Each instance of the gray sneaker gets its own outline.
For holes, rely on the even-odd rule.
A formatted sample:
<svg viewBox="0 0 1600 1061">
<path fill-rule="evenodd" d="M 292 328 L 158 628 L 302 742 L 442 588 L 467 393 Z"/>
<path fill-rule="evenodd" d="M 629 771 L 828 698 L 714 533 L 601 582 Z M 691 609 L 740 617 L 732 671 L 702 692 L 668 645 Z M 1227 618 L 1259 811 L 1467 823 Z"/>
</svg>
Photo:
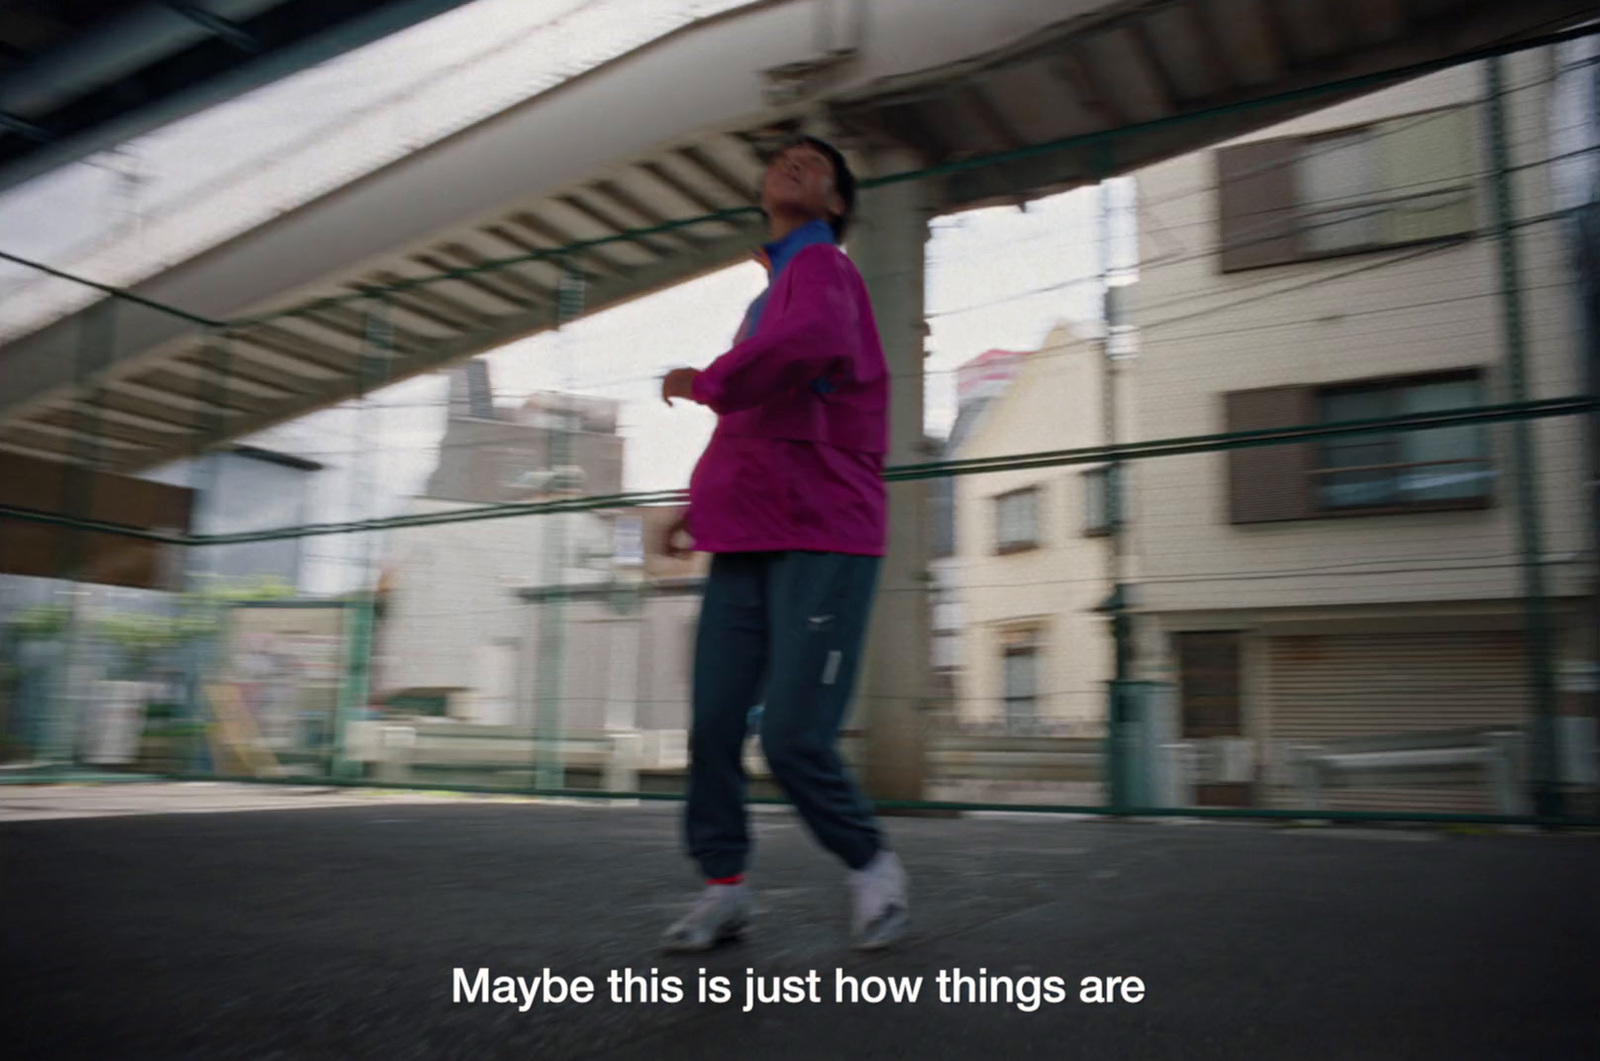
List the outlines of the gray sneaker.
<svg viewBox="0 0 1600 1061">
<path fill-rule="evenodd" d="M 667 930 L 662 939 L 662 948 L 669 953 L 684 953 L 705 951 L 721 943 L 740 938 L 748 924 L 749 916 L 748 892 L 745 883 L 707 885 L 691 910 Z"/>
<path fill-rule="evenodd" d="M 882 849 L 867 866 L 850 874 L 853 897 L 852 943 L 856 950 L 878 950 L 890 946 L 904 934 L 909 918 L 907 876 L 899 858 L 892 852 Z"/>
</svg>

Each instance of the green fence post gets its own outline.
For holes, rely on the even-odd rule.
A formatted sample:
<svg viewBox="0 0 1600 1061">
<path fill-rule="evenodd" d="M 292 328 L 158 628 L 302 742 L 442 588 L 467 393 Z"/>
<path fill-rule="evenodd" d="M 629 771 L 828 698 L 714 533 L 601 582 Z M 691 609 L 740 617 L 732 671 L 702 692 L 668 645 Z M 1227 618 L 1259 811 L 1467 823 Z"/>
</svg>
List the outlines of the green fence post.
<svg viewBox="0 0 1600 1061">
<path fill-rule="evenodd" d="M 91 590 L 82 580 L 88 562 L 86 532 L 73 527 L 55 538 L 56 575 L 68 583 L 66 623 L 50 701 L 49 723 L 43 729 L 39 759 L 68 767 L 77 760 L 84 734 L 82 730 L 92 708 L 90 689 L 79 686 L 80 670 L 94 659 L 96 646 L 89 632 L 92 616 L 86 602 Z M 118 303 L 106 299 L 85 311 L 75 354 L 72 415 L 74 429 L 72 458 L 63 466 L 63 514 L 69 518 L 93 518 L 93 476 L 104 460 L 100 419 L 103 374 L 114 358 L 114 330 Z"/>
<path fill-rule="evenodd" d="M 345 627 L 347 642 L 346 665 L 335 710 L 334 731 L 331 738 L 329 772 L 335 778 L 346 779 L 358 776 L 361 768 L 345 754 L 348 725 L 367 706 L 371 692 L 371 656 L 377 605 L 377 578 L 372 574 L 373 542 L 368 536 L 361 546 L 361 586 L 350 596 Z M 387 382 L 393 354 L 393 330 L 387 301 L 380 297 L 370 300 L 365 317 L 365 330 L 360 367 L 360 399 L 366 404 L 370 390 Z M 371 523 L 376 473 L 368 466 L 365 511 L 360 514 L 357 524 Z M 363 459 L 374 452 L 363 431 L 357 430 L 358 448 Z M 370 536 L 379 532 L 363 525 L 357 532 Z M 361 416 L 362 427 L 368 418 Z M 364 403 L 361 412 L 369 411 Z"/>
<path fill-rule="evenodd" d="M 544 514 L 543 567 L 544 593 L 539 605 L 538 646 L 536 661 L 537 696 L 534 728 L 535 770 L 534 788 L 540 791 L 557 791 L 567 788 L 561 745 L 564 723 L 563 686 L 569 538 L 570 512 Z M 569 259 L 563 261 L 557 304 L 557 343 L 565 365 L 570 368 L 570 335 L 562 334 L 581 314 L 586 291 L 583 278 Z M 572 421 L 577 412 L 564 406 L 559 408 L 548 446 L 551 493 L 570 494 L 573 486 L 560 477 L 572 463 Z"/>
<path fill-rule="evenodd" d="M 188 626 L 184 666 L 186 670 L 186 723 L 204 728 L 211 725 L 209 701 L 205 693 L 208 675 L 216 674 L 226 664 L 224 634 L 229 611 L 224 603 L 206 590 L 211 583 L 210 559 L 205 546 L 185 545 L 183 591 L 177 610 L 179 621 Z M 200 352 L 204 374 L 196 389 L 199 403 L 190 487 L 194 492 L 194 508 L 191 512 L 191 527 L 197 531 L 207 504 L 213 500 L 219 477 L 219 457 L 227 430 L 226 415 L 232 347 L 229 334 L 213 328 Z M 211 760 L 210 743 L 202 739 L 194 741 L 185 769 L 199 773 L 203 762 L 209 762 L 212 773 L 221 765 Z"/>
<path fill-rule="evenodd" d="M 329 771 L 334 778 L 353 778 L 359 775 L 359 765 L 345 755 L 346 732 L 349 722 L 367 703 L 370 690 L 370 658 L 374 620 L 374 606 L 369 594 L 364 593 L 346 607 L 346 664 L 336 708 L 335 725 L 331 746 L 332 752 Z"/>
</svg>

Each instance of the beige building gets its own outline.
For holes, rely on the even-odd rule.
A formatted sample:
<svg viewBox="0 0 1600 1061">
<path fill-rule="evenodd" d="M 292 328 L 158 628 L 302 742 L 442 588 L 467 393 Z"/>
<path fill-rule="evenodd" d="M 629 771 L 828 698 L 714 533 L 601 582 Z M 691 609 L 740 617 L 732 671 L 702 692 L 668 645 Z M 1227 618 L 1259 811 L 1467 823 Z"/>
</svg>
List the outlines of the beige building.
<svg viewBox="0 0 1600 1061">
<path fill-rule="evenodd" d="M 671 747 L 686 747 L 695 638 L 704 581 L 710 569 L 710 555 L 695 552 L 680 561 L 662 553 L 666 529 L 681 509 L 663 506 L 611 510 L 603 514 L 618 544 L 605 580 L 588 585 L 568 585 L 566 601 L 552 617 L 559 623 L 562 673 L 563 726 L 578 731 L 639 731 Z M 551 596 L 546 587 L 528 586 L 517 590 L 528 632 L 525 671 L 535 677 L 533 700 L 537 711 L 537 674 L 544 647 L 543 622 Z"/>
<path fill-rule="evenodd" d="M 962 620 L 956 688 L 958 724 L 964 729 L 1019 734 L 1094 736 L 1103 732 L 1111 655 L 1107 620 L 1095 610 L 1110 592 L 1102 467 L 1071 466 L 962 476 L 955 479 L 955 550 L 943 572 Z M 1103 444 L 1101 343 L 1058 326 L 1040 350 L 1020 357 L 1002 390 L 982 401 L 950 456 L 958 461 Z"/>
<path fill-rule="evenodd" d="M 514 596 L 520 588 L 547 582 L 582 585 L 608 582 L 613 564 L 614 536 L 611 516 L 584 512 L 560 515 L 434 523 L 395 532 L 386 542 L 387 606 L 377 641 L 374 689 L 382 703 L 431 705 L 430 710 L 478 725 L 528 728 L 533 715 L 526 610 Z M 537 501 L 567 489 L 603 496 L 620 492 L 624 441 L 616 432 L 618 404 L 614 401 L 541 392 L 514 406 L 496 403 L 488 362 L 475 358 L 451 369 L 447 428 L 424 496 L 412 500 L 412 515 L 429 516 L 496 503 Z"/>
<path fill-rule="evenodd" d="M 1336 807 L 1494 810 L 1499 730 L 1524 739 L 1532 714 L 1512 426 L 1494 423 L 1137 461 L 1131 472 L 1131 546 L 1137 559 L 1138 676 L 1175 684 L 1177 706 L 1166 736 L 1191 746 L 1201 802 L 1290 806 L 1321 798 Z M 1126 378 L 1145 437 L 1176 437 L 1425 412 L 1512 400 L 1498 246 L 1494 238 L 1484 70 L 1480 63 L 1437 74 L 1139 172 L 1142 270 L 1130 318 L 1140 329 L 1141 349 Z M 1536 220 L 1551 211 L 1550 55 L 1534 51 L 1507 60 L 1511 181 L 1521 273 L 1529 397 L 1550 398 L 1582 392 L 1574 279 L 1562 226 Z M 1551 603 L 1566 781 L 1593 786 L 1592 637 L 1582 620 L 1594 573 L 1580 420 L 1566 417 L 1532 422 L 1543 538 L 1542 569 Z M 1061 567 L 1041 554 L 986 558 L 986 581 L 1016 581 L 1046 630 L 1060 613 L 1049 580 Z M 996 416 L 983 450 L 1037 449 L 1042 392 L 1018 386 L 1016 425 Z M 1040 502 L 1054 517 L 1083 492 L 1058 482 L 1060 496 Z M 992 673 L 997 641 L 992 631 L 972 659 Z M 974 482 L 981 502 L 1022 482 Z M 985 534 L 993 504 L 969 512 L 974 533 Z M 1044 520 L 1042 537 L 1071 532 Z"/>
</svg>

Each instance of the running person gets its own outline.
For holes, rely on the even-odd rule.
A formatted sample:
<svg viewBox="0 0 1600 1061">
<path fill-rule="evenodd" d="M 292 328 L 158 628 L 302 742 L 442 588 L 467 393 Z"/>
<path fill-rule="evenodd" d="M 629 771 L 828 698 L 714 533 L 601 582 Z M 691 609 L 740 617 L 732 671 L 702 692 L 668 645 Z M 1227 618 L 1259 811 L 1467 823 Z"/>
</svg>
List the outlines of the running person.
<svg viewBox="0 0 1600 1061">
<path fill-rule="evenodd" d="M 802 136 L 780 152 L 766 169 L 761 196 L 771 239 L 757 255 L 769 272 L 769 285 L 748 311 L 733 347 L 704 370 L 675 369 L 662 380 L 662 398 L 693 400 L 715 411 L 718 426 L 691 479 L 689 509 L 668 532 L 667 549 L 682 554 L 678 533 L 688 531 L 695 549 L 713 554 L 695 646 L 686 841 L 708 884 L 697 903 L 663 938 L 668 951 L 699 951 L 741 934 L 750 914 L 744 874 L 750 846 L 742 753 L 752 706 L 761 703 L 760 734 L 765 761 L 817 841 L 848 866 L 853 895 L 852 940 L 860 950 L 887 947 L 903 933 L 908 913 L 905 872 L 835 748 L 853 684 L 885 544 L 885 492 L 881 475 L 887 444 L 888 372 L 864 283 L 838 245 L 850 221 L 856 182 L 840 152 L 821 140 Z"/>
</svg>

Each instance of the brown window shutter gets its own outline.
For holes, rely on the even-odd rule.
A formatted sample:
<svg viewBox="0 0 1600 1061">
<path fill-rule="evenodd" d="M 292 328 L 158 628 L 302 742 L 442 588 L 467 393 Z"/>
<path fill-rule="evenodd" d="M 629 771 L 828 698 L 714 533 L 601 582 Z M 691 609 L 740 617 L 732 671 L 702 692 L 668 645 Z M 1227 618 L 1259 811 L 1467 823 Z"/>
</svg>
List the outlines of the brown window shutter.
<svg viewBox="0 0 1600 1061">
<path fill-rule="evenodd" d="M 1315 469 L 1315 443 L 1290 443 L 1230 450 L 1228 454 L 1229 499 L 1230 522 L 1237 523 L 1271 522 L 1311 518 L 1315 512 L 1310 474 Z M 1316 421 L 1314 388 L 1298 385 L 1233 392 L 1225 395 L 1226 430 L 1231 432 L 1302 426 Z"/>
<path fill-rule="evenodd" d="M 1222 149 L 1216 153 L 1219 214 L 1219 242 L 1221 271 L 1229 272 L 1297 261 L 1295 173 L 1294 161 L 1301 141 L 1293 138 L 1254 142 Z"/>
<path fill-rule="evenodd" d="M 58 553 L 63 555 L 70 539 L 75 547 L 74 532 L 47 524 L 0 517 L 0 573 L 39 577 L 61 577 Z M 66 465 L 8 454 L 0 454 L 0 504 L 47 513 L 60 513 L 66 509 Z"/>
<path fill-rule="evenodd" d="M 192 490 L 88 469 L 70 471 L 66 465 L 8 454 L 0 456 L 0 503 L 37 511 L 125 525 L 136 529 L 186 532 L 191 524 Z M 0 517 L 0 573 L 59 578 L 153 589 L 176 589 L 166 579 L 175 572 L 167 563 L 168 545 L 112 533 L 81 530 Z M 69 484 L 69 475 L 82 476 Z"/>
</svg>

